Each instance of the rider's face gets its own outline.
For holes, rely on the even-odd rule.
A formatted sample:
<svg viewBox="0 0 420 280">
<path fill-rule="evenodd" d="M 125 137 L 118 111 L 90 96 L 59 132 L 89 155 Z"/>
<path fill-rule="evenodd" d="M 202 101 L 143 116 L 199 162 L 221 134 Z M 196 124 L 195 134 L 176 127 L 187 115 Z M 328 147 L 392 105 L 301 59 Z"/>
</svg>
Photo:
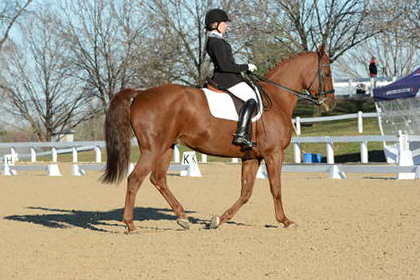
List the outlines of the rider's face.
<svg viewBox="0 0 420 280">
<path fill-rule="evenodd" d="M 223 34 L 226 32 L 227 28 L 227 23 L 225 22 L 220 22 L 219 27 L 218 25 L 218 30 Z"/>
</svg>

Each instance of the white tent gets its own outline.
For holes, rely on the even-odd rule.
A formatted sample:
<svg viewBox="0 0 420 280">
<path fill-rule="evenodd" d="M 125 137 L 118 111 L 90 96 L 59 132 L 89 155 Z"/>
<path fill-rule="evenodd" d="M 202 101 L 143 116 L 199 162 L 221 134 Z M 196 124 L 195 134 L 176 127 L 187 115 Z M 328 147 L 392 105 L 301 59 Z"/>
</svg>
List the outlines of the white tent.
<svg viewBox="0 0 420 280">
<path fill-rule="evenodd" d="M 382 135 L 397 135 L 400 131 L 405 134 L 410 135 L 420 135 L 420 68 L 409 75 L 398 80 L 386 86 L 374 89 L 375 104 L 377 109 L 379 123 Z M 398 146 L 384 143 L 385 154 L 388 162 L 395 162 L 398 154 Z M 414 164 L 420 165 L 420 142 L 411 142 L 409 148 L 411 152 Z"/>
</svg>

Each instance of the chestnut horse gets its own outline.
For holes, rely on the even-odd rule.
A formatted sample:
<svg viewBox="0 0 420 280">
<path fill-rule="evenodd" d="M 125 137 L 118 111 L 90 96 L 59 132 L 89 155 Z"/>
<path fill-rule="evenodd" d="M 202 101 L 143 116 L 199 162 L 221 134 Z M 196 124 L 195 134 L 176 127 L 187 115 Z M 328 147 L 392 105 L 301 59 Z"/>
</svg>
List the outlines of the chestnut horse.
<svg viewBox="0 0 420 280">
<path fill-rule="evenodd" d="M 329 57 L 322 50 L 318 52 L 305 52 L 296 54 L 281 62 L 266 74 L 259 83 L 271 100 L 271 106 L 253 126 L 253 140 L 258 144 L 250 150 L 243 150 L 231 143 L 237 122 L 215 118 L 210 113 L 206 98 L 202 90 L 175 84 L 168 84 L 144 90 L 124 89 L 114 96 L 106 116 L 105 127 L 107 154 L 106 168 L 102 182 L 109 183 L 119 182 L 126 176 L 130 158 L 130 124 L 137 138 L 140 150 L 140 157 L 133 171 L 128 177 L 128 181 L 123 220 L 129 232 L 134 231 L 133 214 L 136 195 L 145 178 L 151 173 L 150 180 L 170 205 L 177 217 L 178 224 L 184 228 L 189 228 L 188 218 L 183 207 L 168 188 L 166 178 L 175 143 L 186 145 L 192 149 L 208 155 L 242 158 L 242 187 L 239 199 L 221 215 L 212 218 L 209 227 L 214 228 L 231 219 L 235 214 L 250 198 L 260 163 L 264 159 L 266 165 L 271 192 L 274 200 L 275 218 L 286 227 L 294 223 L 285 216 L 282 204 L 281 183 L 281 168 L 284 156 L 284 151 L 290 143 L 293 129 L 292 114 L 299 97 L 294 94 L 306 90 L 307 96 L 319 101 L 326 110 L 332 109 L 335 104 Z"/>
</svg>

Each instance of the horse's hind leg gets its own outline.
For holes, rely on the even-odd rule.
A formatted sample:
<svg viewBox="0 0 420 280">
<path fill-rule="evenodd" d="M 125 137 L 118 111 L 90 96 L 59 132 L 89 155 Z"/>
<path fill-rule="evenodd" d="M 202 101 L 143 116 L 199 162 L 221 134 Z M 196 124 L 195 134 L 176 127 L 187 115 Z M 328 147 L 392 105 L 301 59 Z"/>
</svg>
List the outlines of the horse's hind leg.
<svg viewBox="0 0 420 280">
<path fill-rule="evenodd" d="M 123 222 L 126 224 L 128 233 L 136 230 L 133 221 L 133 215 L 136 195 L 140 187 L 147 175 L 151 172 L 155 159 L 156 155 L 149 151 L 143 151 L 132 173 L 128 176 L 127 185 L 127 189 L 125 203 L 124 213 L 123 218 Z"/>
<path fill-rule="evenodd" d="M 150 180 L 152 183 L 159 191 L 171 207 L 178 218 L 177 223 L 184 228 L 187 229 L 189 228 L 189 224 L 188 219 L 182 206 L 169 189 L 167 185 L 167 174 L 168 168 L 170 164 L 173 149 L 168 149 L 164 154 L 157 162 L 157 163 L 153 169 L 150 178 Z"/>
<path fill-rule="evenodd" d="M 249 160 L 243 161 L 242 166 L 242 173 L 241 177 L 242 183 L 241 193 L 239 199 L 226 211 L 224 213 L 221 217 L 216 216 L 212 218 L 209 227 L 213 229 L 219 227 L 223 223 L 231 219 L 245 203 L 247 203 L 250 198 L 252 194 L 257 172 L 260 164 L 260 160 L 256 159 Z"/>
</svg>

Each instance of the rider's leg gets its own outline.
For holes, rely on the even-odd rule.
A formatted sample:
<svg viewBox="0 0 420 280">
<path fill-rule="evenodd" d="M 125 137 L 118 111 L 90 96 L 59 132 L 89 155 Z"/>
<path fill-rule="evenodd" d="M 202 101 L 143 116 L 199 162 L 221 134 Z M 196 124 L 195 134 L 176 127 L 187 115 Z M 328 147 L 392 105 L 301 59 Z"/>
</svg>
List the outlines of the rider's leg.
<svg viewBox="0 0 420 280">
<path fill-rule="evenodd" d="M 237 129 L 235 135 L 234 133 L 234 138 L 233 143 L 236 145 L 242 145 L 246 147 L 247 148 L 251 148 L 252 144 L 249 131 L 250 121 L 257 104 L 255 100 L 253 99 L 249 99 L 243 106 L 239 117 Z"/>
<path fill-rule="evenodd" d="M 234 136 L 233 144 L 237 145 L 242 145 L 248 148 L 252 148 L 252 143 L 249 134 L 249 124 L 257 104 L 256 100 L 256 96 L 254 91 L 249 85 L 244 82 L 242 82 L 230 88 L 229 87 L 229 91 L 239 98 L 246 102 L 245 103 L 241 110 L 239 117 L 237 130 Z"/>
<path fill-rule="evenodd" d="M 252 99 L 256 100 L 257 98 L 253 88 L 248 85 L 248 84 L 244 82 L 241 82 L 237 84 L 229 88 L 228 87 L 229 92 L 245 102 L 250 99 Z"/>
</svg>

